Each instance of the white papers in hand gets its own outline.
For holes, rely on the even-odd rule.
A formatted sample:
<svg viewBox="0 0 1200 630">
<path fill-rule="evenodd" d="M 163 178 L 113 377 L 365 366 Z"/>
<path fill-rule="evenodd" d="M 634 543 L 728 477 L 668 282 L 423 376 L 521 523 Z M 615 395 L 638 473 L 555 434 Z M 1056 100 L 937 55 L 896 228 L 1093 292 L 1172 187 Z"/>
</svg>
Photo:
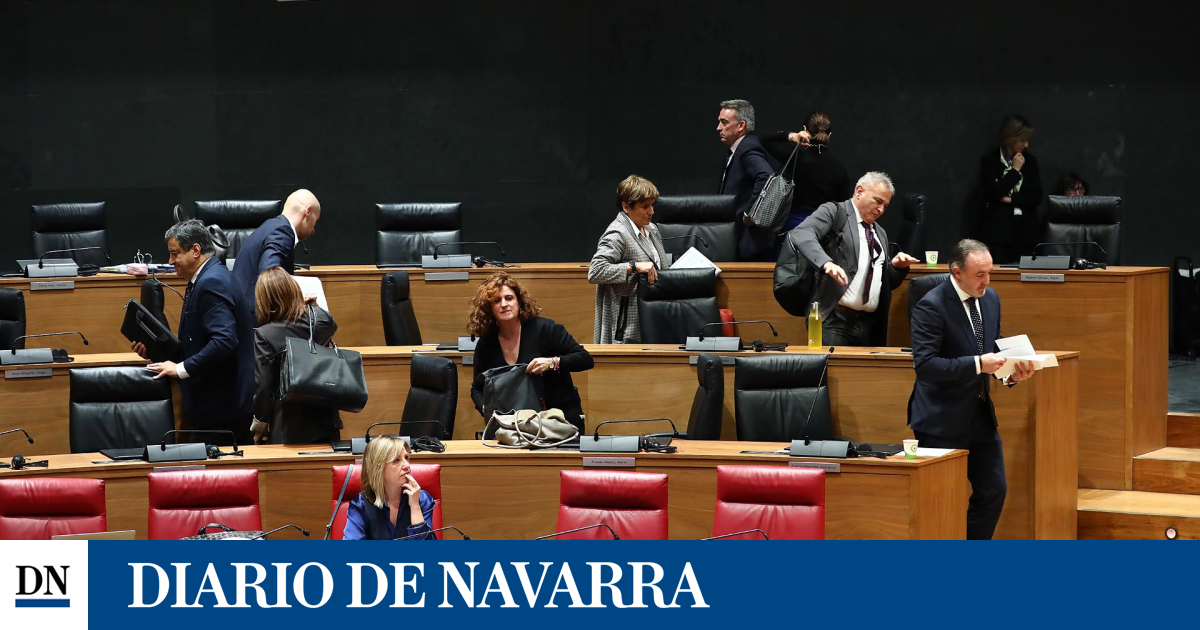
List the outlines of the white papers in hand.
<svg viewBox="0 0 1200 630">
<path fill-rule="evenodd" d="M 317 296 L 316 304 L 326 311 L 332 313 L 329 308 L 320 278 L 312 276 L 294 276 L 293 274 L 292 278 L 300 288 L 302 293 L 315 293 Z"/>
<path fill-rule="evenodd" d="M 1015 373 L 1017 361 L 1026 361 L 1032 364 L 1035 370 L 1058 366 L 1056 357 L 1052 354 L 1038 354 L 1034 349 L 1026 334 L 996 340 L 996 344 L 1000 351 L 999 355 L 1007 359 L 1006 363 L 993 374 L 998 378 L 1004 378 Z"/>
<path fill-rule="evenodd" d="M 672 263 L 670 269 L 701 269 L 710 268 L 715 269 L 715 274 L 719 276 L 722 270 L 694 247 L 690 247 L 685 253 Z"/>
</svg>

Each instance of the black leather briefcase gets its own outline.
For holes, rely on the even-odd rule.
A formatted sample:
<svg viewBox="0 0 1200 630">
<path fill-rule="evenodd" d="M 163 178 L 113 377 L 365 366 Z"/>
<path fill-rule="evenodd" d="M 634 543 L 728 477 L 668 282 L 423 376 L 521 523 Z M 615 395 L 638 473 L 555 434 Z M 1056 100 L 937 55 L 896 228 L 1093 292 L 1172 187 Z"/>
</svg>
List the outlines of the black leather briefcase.
<svg viewBox="0 0 1200 630">
<path fill-rule="evenodd" d="M 170 361 L 178 361 L 181 357 L 181 345 L 179 339 L 157 318 L 144 306 L 132 298 L 125 306 L 126 311 L 121 329 L 122 335 L 132 342 L 141 342 L 147 348 L 147 358 L 155 362 Z"/>
</svg>

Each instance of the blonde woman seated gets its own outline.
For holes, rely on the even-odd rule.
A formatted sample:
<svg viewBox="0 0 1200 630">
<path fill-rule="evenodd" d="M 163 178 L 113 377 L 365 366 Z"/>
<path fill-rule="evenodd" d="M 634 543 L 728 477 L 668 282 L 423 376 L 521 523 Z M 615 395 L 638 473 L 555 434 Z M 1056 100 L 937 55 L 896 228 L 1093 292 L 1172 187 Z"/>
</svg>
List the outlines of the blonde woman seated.
<svg viewBox="0 0 1200 630">
<path fill-rule="evenodd" d="M 658 227 L 651 223 L 659 191 L 650 180 L 631 174 L 617 186 L 617 215 L 602 235 L 590 264 L 588 281 L 597 285 L 595 297 L 594 344 L 635 343 L 640 341 L 639 321 L 635 294 L 639 276 L 644 274 L 651 285 L 657 281 L 657 270 L 667 268 L 667 258 Z"/>
<path fill-rule="evenodd" d="M 411 473 L 408 447 L 402 439 L 390 436 L 377 436 L 370 441 L 365 450 L 361 477 L 362 483 L 361 492 L 350 502 L 343 540 L 390 540 L 407 536 L 418 536 L 412 540 L 437 540 L 432 531 L 432 518 L 435 502 L 430 494 L 422 489 Z"/>
<path fill-rule="evenodd" d="M 314 342 L 323 345 L 329 342 L 338 326 L 328 312 L 315 305 L 315 296 L 304 296 L 295 281 L 279 265 L 261 272 L 255 287 L 255 305 L 258 327 L 254 334 L 257 385 L 254 400 L 255 421 L 251 427 L 256 444 L 269 442 L 279 444 L 311 444 L 338 440 L 343 425 L 338 410 L 299 403 L 284 403 L 276 399 L 279 386 L 279 373 L 287 337 L 294 337 L 307 340 L 309 335 L 309 312 L 313 313 Z"/>
</svg>

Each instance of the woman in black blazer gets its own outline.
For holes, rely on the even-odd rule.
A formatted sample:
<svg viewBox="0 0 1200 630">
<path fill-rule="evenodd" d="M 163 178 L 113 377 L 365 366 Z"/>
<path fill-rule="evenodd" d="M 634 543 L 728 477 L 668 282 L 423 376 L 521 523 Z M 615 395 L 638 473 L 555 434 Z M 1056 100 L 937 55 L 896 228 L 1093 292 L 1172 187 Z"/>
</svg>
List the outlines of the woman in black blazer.
<svg viewBox="0 0 1200 630">
<path fill-rule="evenodd" d="M 767 151 L 782 165 L 787 162 L 797 144 L 802 145 L 796 156 L 795 183 L 792 205 L 784 231 L 789 231 L 798 225 L 824 203 L 845 201 L 853 195 L 854 186 L 845 167 L 831 152 L 828 144 L 832 134 L 832 120 L 829 114 L 820 110 L 814 110 L 807 115 L 802 132 L 778 132 L 764 136 L 762 142 Z"/>
<path fill-rule="evenodd" d="M 259 325 L 254 336 L 257 386 L 254 400 L 255 420 L 252 426 L 256 444 L 268 441 L 277 444 L 307 444 L 328 442 L 340 439 L 341 420 L 338 410 L 296 403 L 283 403 L 277 399 L 280 367 L 288 336 L 308 340 L 310 317 L 313 322 L 313 336 L 316 343 L 326 345 L 338 327 L 328 312 L 312 303 L 316 296 L 304 296 L 296 283 L 283 268 L 276 266 L 263 271 L 258 278 L 255 288 L 255 310 Z"/>
<path fill-rule="evenodd" d="M 584 422 L 581 401 L 569 373 L 589 370 L 595 365 L 592 357 L 562 326 L 547 318 L 540 317 L 541 308 L 529 293 L 506 272 L 497 272 L 480 285 L 472 301 L 467 324 L 468 333 L 479 337 L 474 354 L 474 378 L 470 394 L 476 408 L 482 415 L 484 406 L 483 394 L 484 382 L 483 373 L 492 368 L 521 363 L 527 363 L 526 373 L 537 375 L 544 408 L 557 408 L 563 411 L 566 420 L 584 431 Z"/>
<path fill-rule="evenodd" d="M 1027 151 L 1034 129 L 1029 121 L 1018 115 L 1010 115 L 1003 120 L 999 132 L 999 146 L 982 155 L 980 165 L 981 187 L 984 199 L 981 239 L 988 244 L 996 263 L 1008 263 L 1018 261 L 1020 256 L 1033 253 L 1032 248 L 1038 239 L 1041 226 L 1038 215 L 1038 207 L 1044 197 L 1038 163 L 1035 157 Z"/>
</svg>

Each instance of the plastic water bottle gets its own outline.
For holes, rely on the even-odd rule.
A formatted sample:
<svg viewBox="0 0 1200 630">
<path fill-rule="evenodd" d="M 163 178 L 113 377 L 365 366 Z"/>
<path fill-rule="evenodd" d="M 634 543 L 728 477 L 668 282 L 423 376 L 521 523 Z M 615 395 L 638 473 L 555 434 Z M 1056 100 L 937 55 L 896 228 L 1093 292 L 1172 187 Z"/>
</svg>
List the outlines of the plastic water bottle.
<svg viewBox="0 0 1200 630">
<path fill-rule="evenodd" d="M 808 344 L 809 348 L 819 348 L 823 346 L 822 339 L 822 325 L 819 302 L 814 301 L 807 318 L 808 338 Z"/>
</svg>

